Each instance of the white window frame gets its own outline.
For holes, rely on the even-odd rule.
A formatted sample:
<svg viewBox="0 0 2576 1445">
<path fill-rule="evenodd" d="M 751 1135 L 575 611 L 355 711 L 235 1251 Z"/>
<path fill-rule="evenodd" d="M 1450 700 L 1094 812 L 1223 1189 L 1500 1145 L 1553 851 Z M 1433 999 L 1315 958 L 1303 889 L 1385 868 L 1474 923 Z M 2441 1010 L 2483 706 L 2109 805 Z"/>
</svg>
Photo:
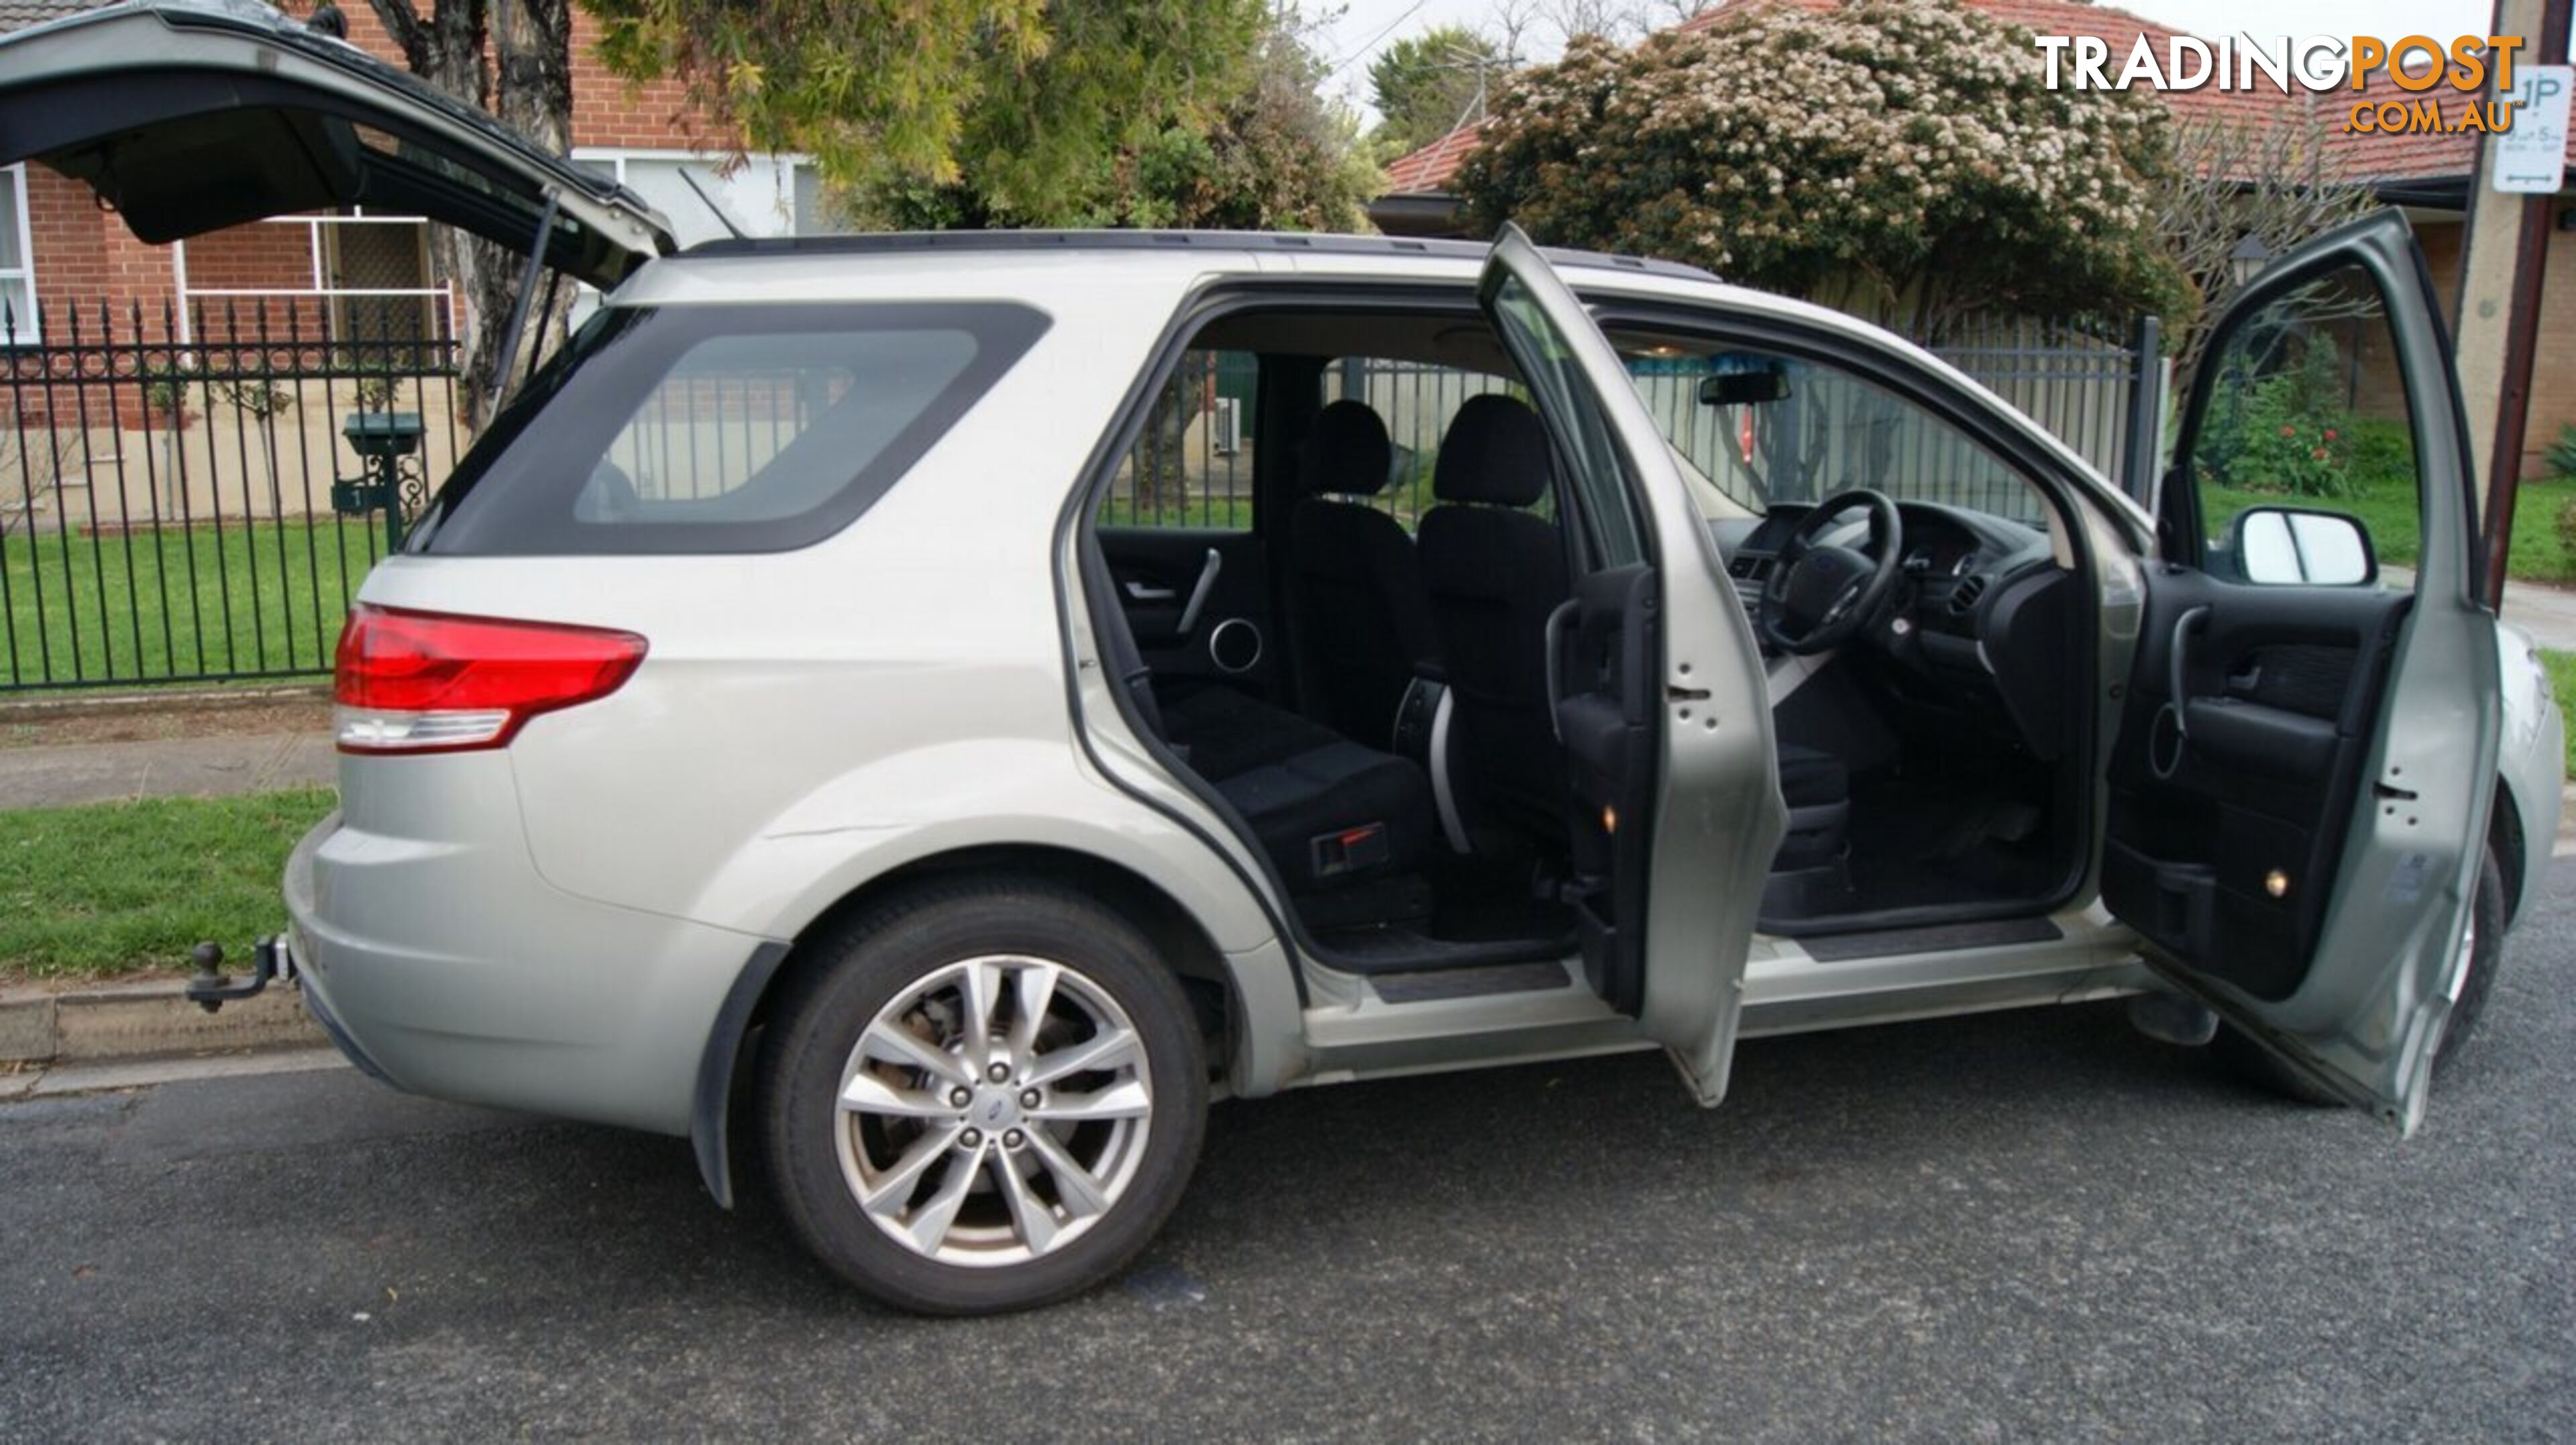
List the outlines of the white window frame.
<svg viewBox="0 0 2576 1445">
<path fill-rule="evenodd" d="M 40 345 L 42 340 L 36 298 L 36 260 L 33 245 L 25 162 L 2 167 L 14 194 L 18 253 L 22 263 L 14 267 L 0 266 L 0 282 L 24 282 L 27 300 L 26 314 L 16 317 L 15 344 L 21 346 Z"/>
<path fill-rule="evenodd" d="M 344 212 L 315 212 L 266 217 L 249 224 L 306 227 L 311 284 L 304 287 L 250 288 L 211 288 L 190 285 L 185 239 L 170 244 L 180 343 L 193 342 L 191 300 L 199 298 L 325 298 L 325 335 L 335 330 L 329 300 L 347 297 L 417 297 L 434 299 L 446 313 L 449 337 L 458 337 L 461 322 L 452 286 L 433 284 L 418 288 L 346 288 L 330 285 L 327 270 L 330 244 L 324 228 L 351 225 L 399 225 L 424 233 L 429 221 L 423 216 L 398 213 L 371 213 L 363 206 L 353 206 Z"/>
<path fill-rule="evenodd" d="M 586 163 L 610 166 L 613 179 L 622 186 L 627 183 L 626 168 L 629 161 L 697 163 L 720 168 L 731 158 L 727 155 L 679 148 L 657 147 L 579 146 L 570 150 L 569 159 L 577 165 Z M 796 176 L 801 170 L 814 168 L 813 159 L 801 153 L 755 153 L 747 163 L 775 165 L 784 171 L 783 195 L 787 198 L 792 227 Z M 741 217 L 727 217 L 738 222 Z"/>
</svg>

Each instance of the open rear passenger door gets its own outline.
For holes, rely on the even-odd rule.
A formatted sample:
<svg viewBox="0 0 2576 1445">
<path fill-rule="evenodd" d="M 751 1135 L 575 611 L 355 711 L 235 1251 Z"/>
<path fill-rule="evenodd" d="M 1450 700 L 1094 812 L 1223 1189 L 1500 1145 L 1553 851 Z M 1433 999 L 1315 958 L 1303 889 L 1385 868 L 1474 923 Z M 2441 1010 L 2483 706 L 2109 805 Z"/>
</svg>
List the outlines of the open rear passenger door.
<svg viewBox="0 0 2576 1445">
<path fill-rule="evenodd" d="M 1769 861 L 1785 826 L 1759 650 L 1671 453 L 1616 352 L 1545 258 L 1516 227 L 1505 226 L 1486 266 L 1479 297 L 1529 384 L 1568 484 L 1557 493 L 1578 514 L 1564 520 L 1576 547 L 1574 594 L 1549 625 L 1549 669 L 1556 717 L 1574 777 L 1574 851 L 1593 888 L 1578 904 L 1590 982 L 1610 1003 L 1637 1016 L 1644 1034 L 1665 1046 L 1703 1106 L 1722 1098 L 1731 1061 L 1744 968 Z"/>
<path fill-rule="evenodd" d="M 2146 576 L 2147 606 L 2116 752 L 2101 893 L 2112 912 L 2146 937 L 2150 964 L 2303 1072 L 2410 1131 L 2421 1120 L 2432 1062 L 2471 951 L 2465 944 L 2495 774 L 2501 705 L 2494 617 L 2480 602 L 2469 458 L 2448 342 L 2423 264 L 2402 216 L 2391 210 L 2332 232 L 2275 265 L 2224 313 L 2198 372 L 2158 514 L 2165 559 Z M 2382 581 L 2359 523 L 2333 514 L 2339 484 L 2362 481 L 2371 462 L 2352 446 L 2357 426 L 2373 431 L 2392 487 L 2412 477 L 2420 504 L 2421 561 L 2411 589 Z"/>
</svg>

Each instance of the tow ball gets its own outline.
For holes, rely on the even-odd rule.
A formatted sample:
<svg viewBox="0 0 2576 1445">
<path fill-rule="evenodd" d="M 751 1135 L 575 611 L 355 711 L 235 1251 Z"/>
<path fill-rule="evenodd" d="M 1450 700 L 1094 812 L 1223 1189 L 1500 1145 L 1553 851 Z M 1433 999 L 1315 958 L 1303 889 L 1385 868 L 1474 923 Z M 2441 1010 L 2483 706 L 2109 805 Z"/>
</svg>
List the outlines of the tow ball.
<svg viewBox="0 0 2576 1445">
<path fill-rule="evenodd" d="M 223 947 L 211 941 L 199 943 L 191 952 L 197 970 L 184 989 L 185 996 L 210 1014 L 217 1012 L 224 1002 L 252 997 L 264 991 L 270 983 L 287 975 L 289 966 L 283 963 L 279 938 L 266 935 L 255 944 L 252 970 L 246 981 L 236 983 L 220 970 L 225 958 Z"/>
</svg>

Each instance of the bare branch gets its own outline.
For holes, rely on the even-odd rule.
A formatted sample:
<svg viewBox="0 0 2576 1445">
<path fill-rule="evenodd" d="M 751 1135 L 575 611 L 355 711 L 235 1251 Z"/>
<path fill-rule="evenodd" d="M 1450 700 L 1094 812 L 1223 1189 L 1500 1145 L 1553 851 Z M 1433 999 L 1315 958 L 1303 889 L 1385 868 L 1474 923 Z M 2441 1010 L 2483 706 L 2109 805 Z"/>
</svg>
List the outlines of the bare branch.
<svg viewBox="0 0 2576 1445">
<path fill-rule="evenodd" d="M 2344 179 L 2332 165 L 2325 124 L 2311 111 L 2294 120 L 2255 130 L 2216 119 L 2180 122 L 2174 132 L 2174 168 L 2159 197 L 2157 226 L 2173 256 L 2206 300 L 2201 317 L 2175 337 L 2177 375 L 2187 378 L 2201 359 L 2215 315 L 2238 290 L 2236 251 L 2250 237 L 2269 255 L 2278 255 L 2378 204 L 2367 186 Z"/>
</svg>

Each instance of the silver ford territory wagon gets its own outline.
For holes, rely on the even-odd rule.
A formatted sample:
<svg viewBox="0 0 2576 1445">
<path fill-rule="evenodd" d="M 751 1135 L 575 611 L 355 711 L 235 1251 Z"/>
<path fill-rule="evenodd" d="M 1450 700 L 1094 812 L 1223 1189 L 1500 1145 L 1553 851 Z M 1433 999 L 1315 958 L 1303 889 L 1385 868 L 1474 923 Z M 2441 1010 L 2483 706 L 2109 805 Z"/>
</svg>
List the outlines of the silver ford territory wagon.
<svg viewBox="0 0 2576 1445">
<path fill-rule="evenodd" d="M 819 1258 L 883 1301 L 942 1313 L 1021 1308 L 1100 1282 L 1153 1236 L 1192 1173 L 1211 1099 L 1392 1075 L 1659 1047 L 1709 1106 L 1744 1036 L 2129 995 L 2150 1028 L 2415 1128 L 2437 1064 L 2467 1032 L 2557 828 L 2562 728 L 2528 644 L 2484 607 L 2468 447 L 2442 322 L 2403 219 L 2365 219 L 2281 260 L 2229 310 L 2182 406 L 2167 482 L 2148 506 L 1931 354 L 1846 317 L 1661 263 L 1540 251 L 1511 229 L 1490 247 L 1367 238 L 1188 234 L 881 236 L 675 247 L 642 200 L 262 6 L 154 4 L 92 11 L 0 41 L 0 163 L 32 160 L 89 183 L 147 241 L 347 203 L 422 215 L 504 244 L 601 295 L 561 351 L 523 380 L 354 607 L 337 655 L 340 809 L 294 850 L 271 956 L 350 1060 L 400 1089 L 686 1136 L 720 1204 L 756 1169 Z M 2420 562 L 2383 573 L 2359 522 L 2272 491 L 2240 403 L 2334 348 L 2368 362 L 2420 480 Z"/>
</svg>

